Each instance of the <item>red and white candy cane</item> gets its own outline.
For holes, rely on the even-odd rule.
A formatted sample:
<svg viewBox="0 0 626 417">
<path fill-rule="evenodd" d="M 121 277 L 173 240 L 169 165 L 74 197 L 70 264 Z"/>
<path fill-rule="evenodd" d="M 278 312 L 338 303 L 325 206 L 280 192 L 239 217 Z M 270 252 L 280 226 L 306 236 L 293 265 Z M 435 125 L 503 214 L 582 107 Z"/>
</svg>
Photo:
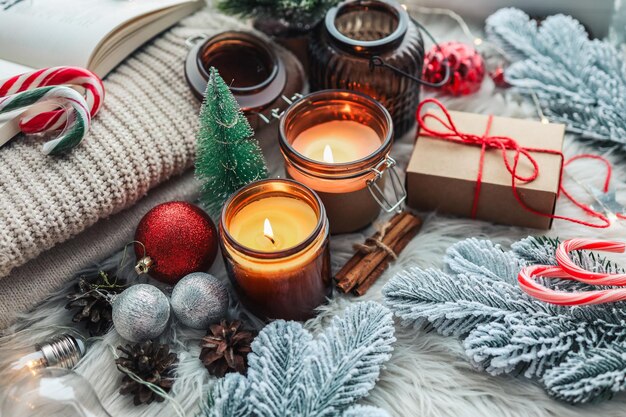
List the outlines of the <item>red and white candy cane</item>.
<svg viewBox="0 0 626 417">
<path fill-rule="evenodd" d="M 66 66 L 41 69 L 36 71 L 15 76 L 0 82 L 0 97 L 10 96 L 20 92 L 46 86 L 59 86 L 63 85 L 78 86 L 84 88 L 84 96 L 91 118 L 101 109 L 104 98 L 104 87 L 99 77 L 89 70 L 77 67 L 70 67 Z M 28 110 L 21 118 L 19 124 L 21 132 L 29 134 L 60 129 L 65 126 L 67 119 L 67 111 L 63 109 L 43 109 Z"/>
<path fill-rule="evenodd" d="M 570 252 L 583 249 L 617 253 L 623 253 L 626 249 L 626 244 L 622 242 L 587 239 L 571 239 L 561 243 L 557 249 L 556 254 L 556 259 L 560 268 L 572 276 L 576 277 L 577 281 L 583 282 L 594 285 L 619 286 L 626 286 L 626 274 L 618 274 L 602 273 L 587 271 L 575 264 L 571 259 L 569 255 Z"/>
<path fill-rule="evenodd" d="M 518 276 L 518 281 L 522 290 L 531 296 L 545 302 L 558 305 L 588 305 L 622 301 L 626 300 L 626 288 L 610 289 L 581 292 L 569 292 L 552 290 L 535 281 L 535 277 L 557 278 L 578 281 L 594 285 L 617 286 L 626 286 L 626 274 L 599 273 L 585 270 L 574 263 L 570 258 L 569 253 L 576 250 L 587 249 L 619 253 L 626 251 L 626 244 L 621 242 L 586 239 L 572 239 L 561 243 L 556 252 L 556 258 L 558 266 L 538 265 L 529 266 L 522 269 Z"/>
</svg>

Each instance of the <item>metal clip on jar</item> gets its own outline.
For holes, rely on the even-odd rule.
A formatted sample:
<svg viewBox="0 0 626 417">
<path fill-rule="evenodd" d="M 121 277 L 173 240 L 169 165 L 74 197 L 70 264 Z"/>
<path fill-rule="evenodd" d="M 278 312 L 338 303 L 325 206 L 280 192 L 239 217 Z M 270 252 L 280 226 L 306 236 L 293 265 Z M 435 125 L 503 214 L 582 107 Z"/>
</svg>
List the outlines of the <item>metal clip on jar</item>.
<svg viewBox="0 0 626 417">
<path fill-rule="evenodd" d="M 228 274 L 243 304 L 258 316 L 270 319 L 305 320 L 315 315 L 315 308 L 324 303 L 332 291 L 329 243 L 329 226 L 324 207 L 318 196 L 311 189 L 294 181 L 283 180 L 264 180 L 252 183 L 235 193 L 224 205 L 219 229 L 222 252 Z M 273 214 L 279 218 L 279 223 L 283 236 L 273 235 L 267 252 L 256 240 L 256 245 L 250 245 L 250 236 L 266 239 L 261 233 L 264 228 L 263 217 Z M 285 234 L 291 234 L 295 240 L 292 245 L 286 244 Z M 302 215 L 302 207 L 311 216 Z M 295 210 L 294 205 L 301 208 Z"/>
<path fill-rule="evenodd" d="M 350 0 L 328 10 L 324 21 L 314 30 L 309 50 L 311 90 L 336 89 L 347 89 L 362 92 L 381 102 L 389 111 L 393 120 L 396 136 L 400 137 L 411 129 L 415 123 L 414 113 L 419 101 L 420 87 L 409 78 L 399 73 L 373 64 L 373 57 L 402 72 L 420 77 L 422 73 L 424 54 L 424 45 L 422 36 L 404 8 L 393 1 L 364 0 Z"/>
<path fill-rule="evenodd" d="M 203 35 L 188 39 L 187 43 L 190 48 L 185 65 L 185 77 L 195 97 L 202 101 L 205 93 L 210 67 L 216 67 L 230 89 L 254 129 L 271 121 L 271 109 L 287 107 L 291 98 L 303 92 L 308 88 L 302 66 L 294 55 L 282 48 L 278 48 L 260 37 L 248 32 L 228 31 L 209 38 Z"/>
<path fill-rule="evenodd" d="M 395 167 L 396 162 L 389 156 L 393 140 L 393 125 L 388 111 L 378 102 L 363 94 L 344 90 L 327 90 L 310 94 L 294 103 L 286 110 L 279 127 L 279 142 L 285 161 L 285 168 L 287 176 L 306 185 L 316 191 L 325 206 L 330 225 L 330 229 L 333 234 L 353 232 L 368 226 L 378 217 L 381 207 L 387 212 L 398 211 L 403 204 L 407 196 Z M 371 153 L 359 159 L 340 163 L 321 162 L 306 156 L 294 148 L 293 143 L 304 132 L 318 125 L 333 121 L 352 121 L 364 126 L 375 135 L 379 142 Z M 385 196 L 384 188 L 387 177 L 390 180 L 395 197 L 391 200 Z M 337 132 L 332 131 L 338 141 L 342 139 Z M 363 138 L 356 136 L 357 144 Z"/>
</svg>

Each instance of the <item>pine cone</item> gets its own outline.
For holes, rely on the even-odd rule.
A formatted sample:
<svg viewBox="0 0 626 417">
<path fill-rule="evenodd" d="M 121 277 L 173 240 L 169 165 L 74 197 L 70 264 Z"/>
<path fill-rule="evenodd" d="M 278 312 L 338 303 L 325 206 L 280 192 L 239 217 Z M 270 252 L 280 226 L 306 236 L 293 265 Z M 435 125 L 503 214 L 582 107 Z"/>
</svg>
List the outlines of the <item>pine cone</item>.
<svg viewBox="0 0 626 417">
<path fill-rule="evenodd" d="M 221 323 L 210 326 L 210 330 L 201 342 L 202 349 L 199 357 L 211 375 L 222 377 L 227 373 L 236 371 L 245 375 L 247 368 L 247 356 L 251 349 L 251 344 L 256 334 L 251 331 L 242 330 L 240 321 L 227 322 L 223 319 Z"/>
<path fill-rule="evenodd" d="M 118 349 L 127 357 L 121 357 L 115 360 L 118 370 L 125 374 L 121 382 L 120 395 L 134 394 L 134 405 L 149 404 L 155 400 L 161 402 L 165 399 L 153 391 L 145 385 L 132 379 L 127 372 L 130 371 L 144 381 L 155 385 L 167 392 L 169 392 L 174 382 L 174 372 L 177 361 L 177 354 L 170 351 L 169 346 L 149 341 L 132 345 L 118 346 Z"/>
<path fill-rule="evenodd" d="M 116 294 L 121 292 L 127 287 L 125 281 L 115 278 L 111 280 L 108 276 L 113 275 L 111 271 L 99 271 L 98 276 L 89 278 L 89 277 L 82 276 L 74 287 L 74 292 L 69 294 L 67 297 L 70 301 L 64 308 L 69 309 L 80 308 L 73 317 L 72 321 L 76 323 L 84 322 L 89 332 L 90 336 L 100 336 L 108 332 L 112 325 L 112 308 L 110 302 L 102 293 Z M 97 288 L 101 292 L 96 291 Z"/>
</svg>

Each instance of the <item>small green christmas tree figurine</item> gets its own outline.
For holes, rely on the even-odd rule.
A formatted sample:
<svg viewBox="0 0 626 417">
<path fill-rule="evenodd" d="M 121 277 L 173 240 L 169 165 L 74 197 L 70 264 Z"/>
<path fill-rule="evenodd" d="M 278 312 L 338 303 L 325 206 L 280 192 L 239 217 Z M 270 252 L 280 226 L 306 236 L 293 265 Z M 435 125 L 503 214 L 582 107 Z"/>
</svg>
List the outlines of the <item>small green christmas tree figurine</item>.
<svg viewBox="0 0 626 417">
<path fill-rule="evenodd" d="M 195 167 L 196 178 L 202 183 L 200 200 L 204 206 L 214 218 L 218 217 L 224 202 L 237 190 L 253 181 L 267 177 L 267 170 L 261 150 L 258 143 L 253 137 L 254 133 L 246 118 L 228 87 L 216 69 L 212 67 L 209 72 L 209 78 L 204 101 L 200 114 L 200 127 L 197 137 L 197 155 Z"/>
<path fill-rule="evenodd" d="M 239 15 L 245 17 L 253 17 L 261 19 L 278 19 L 295 26 L 313 26 L 317 21 L 323 17 L 327 10 L 339 2 L 341 0 L 231 0 L 219 0 L 217 3 L 218 8 L 225 13 Z"/>
</svg>

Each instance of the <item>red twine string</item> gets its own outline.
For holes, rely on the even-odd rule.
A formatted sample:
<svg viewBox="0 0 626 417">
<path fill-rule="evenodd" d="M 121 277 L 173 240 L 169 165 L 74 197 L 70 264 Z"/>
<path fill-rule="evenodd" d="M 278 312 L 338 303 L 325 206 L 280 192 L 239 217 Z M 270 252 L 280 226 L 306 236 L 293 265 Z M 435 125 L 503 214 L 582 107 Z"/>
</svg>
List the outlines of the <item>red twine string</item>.
<svg viewBox="0 0 626 417">
<path fill-rule="evenodd" d="M 557 150 L 541 148 L 525 147 L 520 145 L 511 137 L 490 135 L 493 117 L 489 116 L 485 131 L 482 136 L 459 131 L 454 123 L 450 114 L 443 104 L 435 99 L 430 98 L 422 101 L 417 108 L 416 118 L 421 130 L 419 134 L 455 143 L 472 146 L 476 146 L 481 148 L 475 191 L 472 204 L 471 217 L 475 218 L 477 214 L 478 204 L 482 186 L 485 153 L 489 149 L 500 149 L 505 166 L 511 176 L 511 185 L 513 194 L 516 200 L 525 210 L 537 215 L 554 219 L 564 220 L 594 228 L 607 228 L 612 224 L 607 216 L 576 200 L 562 185 L 562 172 L 565 167 L 576 160 L 586 158 L 600 160 L 607 166 L 607 174 L 603 189 L 604 193 L 608 191 L 612 172 L 611 163 L 601 156 L 589 154 L 580 154 L 566 161 L 562 152 Z M 601 220 L 600 224 L 590 222 L 578 219 L 538 211 L 527 205 L 519 194 L 518 185 L 533 182 L 539 175 L 539 165 L 531 153 L 540 153 L 558 155 L 563 161 L 559 181 L 559 192 L 563 194 L 577 206 L 590 216 Z M 521 159 L 526 159 L 532 166 L 532 171 L 530 175 L 524 176 L 517 171 Z M 432 113 L 423 113 L 423 108 L 429 104 L 434 104 L 443 112 L 444 118 Z M 436 130 L 427 126 L 425 121 L 430 118 L 438 122 L 444 129 Z M 512 162 L 506 151 L 514 151 Z M 626 218 L 623 214 L 616 214 L 620 218 Z"/>
</svg>

